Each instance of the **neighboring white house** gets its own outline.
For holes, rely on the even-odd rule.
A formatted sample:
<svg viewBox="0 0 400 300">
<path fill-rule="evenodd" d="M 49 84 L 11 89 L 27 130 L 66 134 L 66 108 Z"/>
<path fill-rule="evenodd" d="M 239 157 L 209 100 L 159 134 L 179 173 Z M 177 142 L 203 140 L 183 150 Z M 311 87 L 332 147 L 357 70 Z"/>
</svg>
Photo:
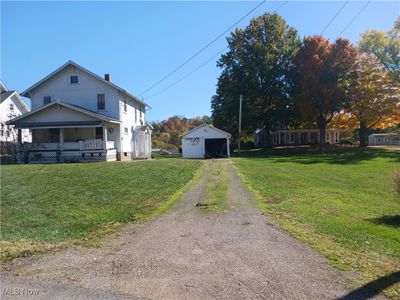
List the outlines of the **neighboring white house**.
<svg viewBox="0 0 400 300">
<path fill-rule="evenodd" d="M 22 145 L 20 159 L 31 162 L 78 161 L 104 161 L 142 159 L 150 157 L 151 153 L 151 137 L 152 127 L 146 121 L 146 109 L 148 105 L 112 82 L 109 74 L 105 74 L 104 78 L 93 73 L 72 61 L 68 62 L 23 92 L 22 95 L 31 99 L 32 111 L 9 122 L 19 129 L 32 129 L 32 143 Z"/>
<path fill-rule="evenodd" d="M 6 124 L 9 120 L 28 112 L 29 112 L 29 108 L 24 101 L 20 96 L 17 91 L 12 91 L 8 90 L 4 83 L 0 81 L 1 96 L 0 107 L 0 132 L 1 152 L 3 153 L 7 151 L 9 144 L 13 144 L 17 142 L 17 132 L 14 126 Z M 29 129 L 22 130 L 22 141 L 27 142 L 31 142 L 31 135 Z"/>
<path fill-rule="evenodd" d="M 186 133 L 182 137 L 182 152 L 183 158 L 217 158 L 228 157 L 230 156 L 229 141 L 231 135 L 226 132 L 207 124 L 203 124 L 199 126 Z"/>
<path fill-rule="evenodd" d="M 369 135 L 368 140 L 368 145 L 371 146 L 400 146 L 400 133 L 387 133 L 383 134 L 373 134 Z"/>
<path fill-rule="evenodd" d="M 262 147 L 270 145 L 275 146 L 300 145 L 318 144 L 320 138 L 319 134 L 319 130 L 313 129 L 286 130 L 279 130 L 270 132 L 270 140 L 268 144 L 265 128 L 254 131 L 254 143 L 255 147 Z M 340 132 L 336 129 L 326 129 L 326 143 L 331 144 L 339 143 L 339 138 Z"/>
</svg>

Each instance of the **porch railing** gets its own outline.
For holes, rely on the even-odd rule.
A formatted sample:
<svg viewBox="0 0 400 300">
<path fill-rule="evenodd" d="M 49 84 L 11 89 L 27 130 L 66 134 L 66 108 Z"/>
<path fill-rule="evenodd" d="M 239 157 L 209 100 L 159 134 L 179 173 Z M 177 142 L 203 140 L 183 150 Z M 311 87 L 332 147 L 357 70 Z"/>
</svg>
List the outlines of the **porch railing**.
<svg viewBox="0 0 400 300">
<path fill-rule="evenodd" d="M 88 150 L 100 150 L 104 149 L 104 144 L 102 140 L 98 139 L 86 139 L 88 140 L 80 141 L 79 142 L 79 148 L 81 151 Z"/>
<path fill-rule="evenodd" d="M 105 161 L 116 160 L 116 156 L 115 141 L 106 141 L 107 151 L 104 148 L 104 142 L 99 139 L 89 139 L 84 141 L 74 142 L 64 142 L 62 148 L 61 148 L 59 143 L 25 143 L 19 147 L 17 158 L 19 162 L 45 162 L 88 161 Z"/>
<path fill-rule="evenodd" d="M 63 150 L 75 150 L 79 151 L 94 150 L 104 150 L 103 144 L 104 146 L 103 141 L 99 139 L 89 139 L 84 141 L 74 142 L 63 142 Z M 35 150 L 42 151 L 40 150 L 51 151 L 56 151 L 60 149 L 59 143 L 25 143 L 25 147 L 30 150 Z M 107 149 L 115 149 L 115 141 L 107 141 Z"/>
</svg>

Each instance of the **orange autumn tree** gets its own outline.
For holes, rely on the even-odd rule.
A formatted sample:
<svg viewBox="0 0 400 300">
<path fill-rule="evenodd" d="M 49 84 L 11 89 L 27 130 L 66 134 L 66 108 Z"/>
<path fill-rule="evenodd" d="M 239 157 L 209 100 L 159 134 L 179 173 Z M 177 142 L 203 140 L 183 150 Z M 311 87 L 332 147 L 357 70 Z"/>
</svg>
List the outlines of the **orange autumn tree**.
<svg viewBox="0 0 400 300">
<path fill-rule="evenodd" d="M 367 133 L 368 129 L 377 128 L 386 128 L 400 124 L 400 101 L 399 97 L 400 89 L 400 83 L 394 80 L 392 74 L 382 66 L 378 60 L 371 55 L 365 54 L 360 54 L 357 59 L 354 69 L 351 74 L 342 85 L 349 101 L 342 113 L 336 115 L 332 123 L 338 128 L 344 129 L 351 128 L 359 130 L 360 140 L 360 146 L 364 148 L 367 144 Z"/>
<path fill-rule="evenodd" d="M 321 36 L 304 37 L 303 44 L 298 51 L 294 59 L 297 76 L 296 86 L 293 99 L 296 112 L 300 119 L 317 123 L 320 134 L 320 145 L 325 144 L 326 138 L 326 128 L 336 114 L 343 110 L 348 100 L 345 91 L 341 88 L 341 84 L 349 74 L 354 64 L 356 56 L 356 50 L 351 44 L 349 40 L 339 38 L 333 44 Z"/>
</svg>

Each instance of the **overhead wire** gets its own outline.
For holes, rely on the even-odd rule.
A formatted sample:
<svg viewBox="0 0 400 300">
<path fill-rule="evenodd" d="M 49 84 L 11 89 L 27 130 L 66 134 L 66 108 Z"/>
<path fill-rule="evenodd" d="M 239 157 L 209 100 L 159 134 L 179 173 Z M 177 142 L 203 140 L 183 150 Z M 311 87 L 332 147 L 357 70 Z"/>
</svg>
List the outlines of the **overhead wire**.
<svg viewBox="0 0 400 300">
<path fill-rule="evenodd" d="M 253 12 L 259 7 L 267 1 L 265 0 L 261 2 L 242 17 L 227 29 L 216 37 L 186 60 L 181 64 L 163 77 L 152 85 L 141 92 L 138 96 L 139 97 L 149 91 L 169 77 L 175 73 L 192 60 L 200 54 L 219 39 L 224 36 L 224 35 L 238 24 Z"/>
<path fill-rule="evenodd" d="M 226 47 L 220 51 L 216 54 L 188 73 L 173 83 L 159 91 L 153 94 L 146 98 L 146 99 L 150 99 L 166 91 L 175 86 L 197 71 L 207 64 L 222 53 L 223 52 L 229 48 L 227 47 Z M 288 0 L 284 2 L 279 6 L 279 7 L 274 10 L 274 12 L 278 12 L 282 7 L 286 5 L 289 1 Z"/>
</svg>

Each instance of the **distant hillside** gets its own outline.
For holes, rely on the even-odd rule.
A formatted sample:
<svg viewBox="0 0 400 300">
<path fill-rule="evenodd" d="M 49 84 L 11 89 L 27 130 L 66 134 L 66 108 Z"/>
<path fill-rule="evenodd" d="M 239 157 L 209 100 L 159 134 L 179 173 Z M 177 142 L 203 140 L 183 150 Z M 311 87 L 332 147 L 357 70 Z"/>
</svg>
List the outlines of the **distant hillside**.
<svg viewBox="0 0 400 300">
<path fill-rule="evenodd" d="M 207 116 L 191 118 L 187 118 L 180 116 L 174 116 L 160 122 L 153 122 L 151 123 L 154 128 L 152 136 L 152 143 L 154 148 L 169 149 L 179 149 L 181 146 L 181 135 L 186 132 L 204 123 L 211 124 L 211 118 Z"/>
</svg>

